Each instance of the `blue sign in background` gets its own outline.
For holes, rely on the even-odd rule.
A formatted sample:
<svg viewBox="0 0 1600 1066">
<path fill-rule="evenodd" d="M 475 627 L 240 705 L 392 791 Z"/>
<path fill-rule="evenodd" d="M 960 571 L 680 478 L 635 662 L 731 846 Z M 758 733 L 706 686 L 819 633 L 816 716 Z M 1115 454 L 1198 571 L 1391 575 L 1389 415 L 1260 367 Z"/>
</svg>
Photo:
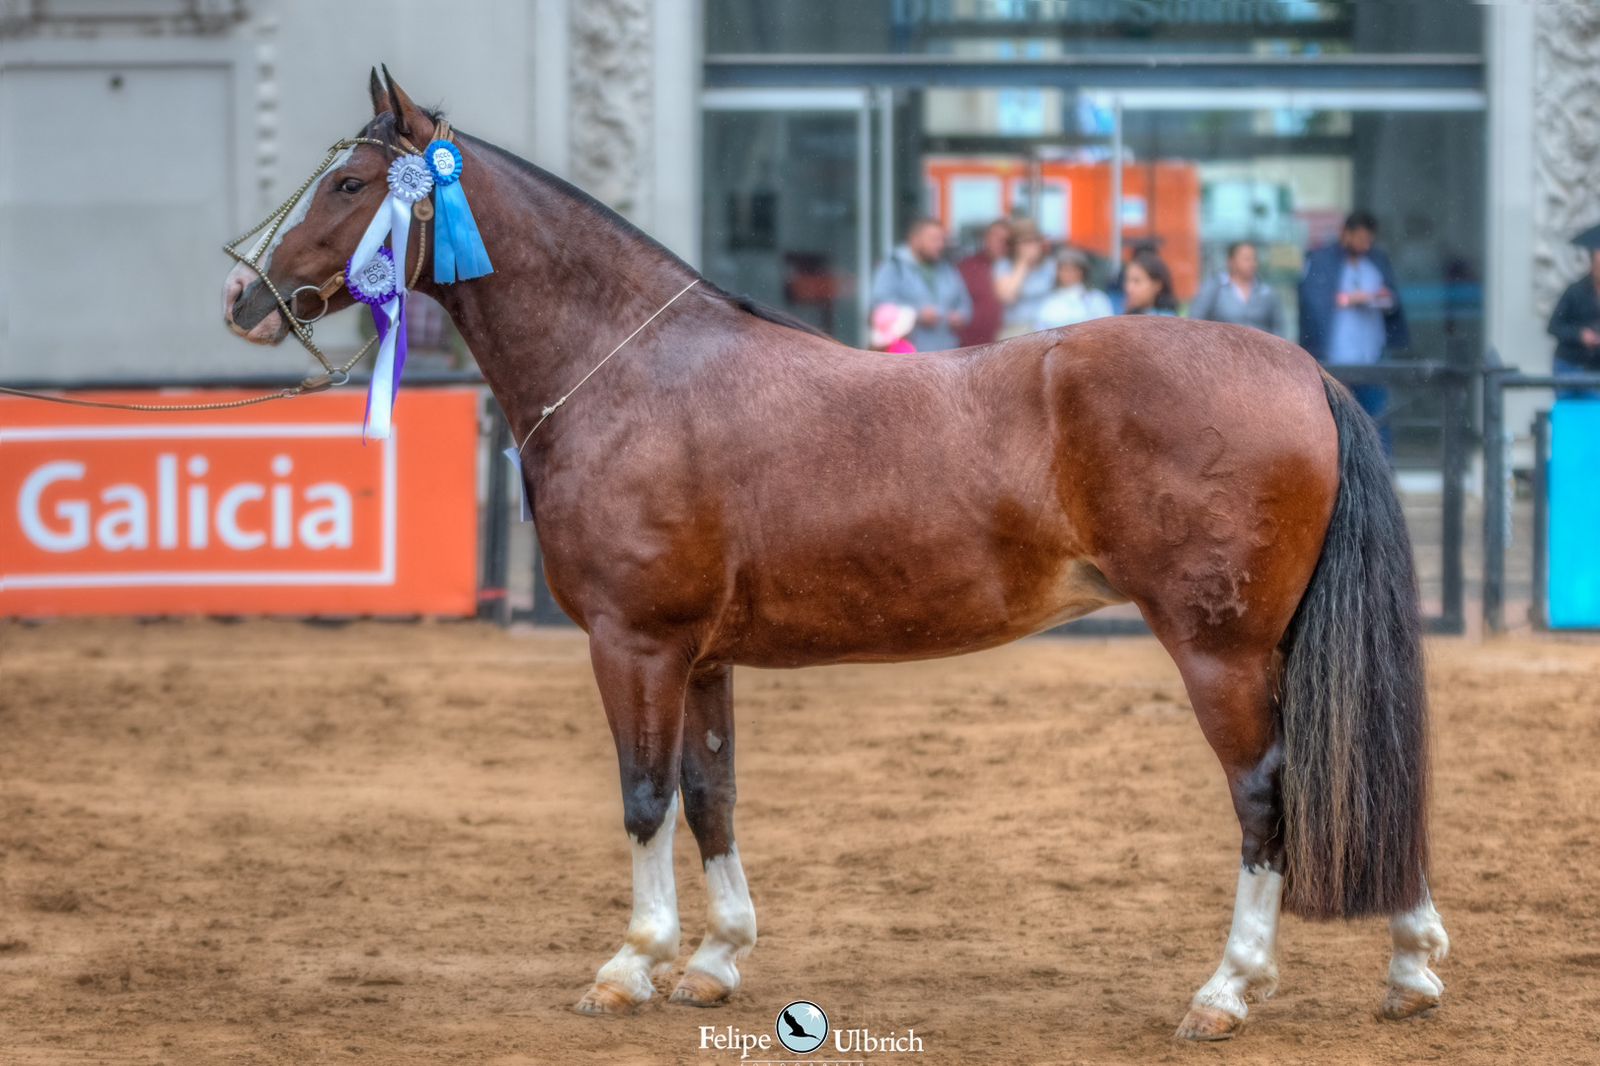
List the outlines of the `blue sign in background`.
<svg viewBox="0 0 1600 1066">
<path fill-rule="evenodd" d="M 1549 474 L 1548 614 L 1551 628 L 1600 628 L 1600 490 L 1600 400 L 1570 399 L 1556 402 L 1551 415 L 1551 455 Z"/>
</svg>

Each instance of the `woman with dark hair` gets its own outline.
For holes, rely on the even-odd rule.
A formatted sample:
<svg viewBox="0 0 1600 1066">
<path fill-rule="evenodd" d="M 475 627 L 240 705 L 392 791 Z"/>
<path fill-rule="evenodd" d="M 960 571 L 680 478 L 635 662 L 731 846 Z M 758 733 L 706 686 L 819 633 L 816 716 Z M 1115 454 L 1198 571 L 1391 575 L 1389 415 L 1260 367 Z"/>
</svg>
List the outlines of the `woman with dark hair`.
<svg viewBox="0 0 1600 1066">
<path fill-rule="evenodd" d="M 1279 336 L 1283 336 L 1283 315 L 1281 301 L 1275 291 L 1258 278 L 1258 254 L 1254 245 L 1246 240 L 1228 245 L 1226 270 L 1208 277 L 1188 311 L 1191 318 L 1250 326 Z"/>
<path fill-rule="evenodd" d="M 1167 316 L 1176 316 L 1177 303 L 1171 271 L 1161 257 L 1153 251 L 1139 251 L 1129 262 L 1124 270 L 1123 287 L 1125 302 L 1124 314 L 1149 314 Z"/>
</svg>

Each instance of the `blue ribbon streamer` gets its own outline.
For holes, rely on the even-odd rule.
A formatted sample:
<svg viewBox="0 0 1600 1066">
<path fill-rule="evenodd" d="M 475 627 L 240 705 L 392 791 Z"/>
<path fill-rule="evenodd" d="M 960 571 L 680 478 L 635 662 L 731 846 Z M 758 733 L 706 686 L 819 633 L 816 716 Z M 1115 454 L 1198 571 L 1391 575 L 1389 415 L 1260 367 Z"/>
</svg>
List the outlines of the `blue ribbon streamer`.
<svg viewBox="0 0 1600 1066">
<path fill-rule="evenodd" d="M 493 268 L 460 181 L 463 158 L 458 148 L 447 140 L 435 140 L 429 144 L 424 156 L 434 176 L 435 233 L 434 280 L 441 285 L 483 276 L 492 272 Z"/>
<path fill-rule="evenodd" d="M 493 272 L 493 267 L 468 202 L 459 182 L 435 187 L 435 233 L 434 278 L 436 282 L 446 284 L 483 276 Z"/>
</svg>

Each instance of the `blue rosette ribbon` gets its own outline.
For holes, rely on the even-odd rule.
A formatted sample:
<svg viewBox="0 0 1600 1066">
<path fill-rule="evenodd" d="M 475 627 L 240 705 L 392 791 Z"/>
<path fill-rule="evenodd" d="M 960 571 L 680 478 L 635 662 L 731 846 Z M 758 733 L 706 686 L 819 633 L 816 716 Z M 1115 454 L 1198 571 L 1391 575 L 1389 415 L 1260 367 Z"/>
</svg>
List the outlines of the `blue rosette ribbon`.
<svg viewBox="0 0 1600 1066">
<path fill-rule="evenodd" d="M 460 181 L 464 157 L 456 146 L 448 140 L 433 140 L 425 149 L 424 158 L 432 175 L 435 212 L 433 262 L 435 283 L 448 284 L 483 276 L 492 272 L 493 268 Z"/>
</svg>

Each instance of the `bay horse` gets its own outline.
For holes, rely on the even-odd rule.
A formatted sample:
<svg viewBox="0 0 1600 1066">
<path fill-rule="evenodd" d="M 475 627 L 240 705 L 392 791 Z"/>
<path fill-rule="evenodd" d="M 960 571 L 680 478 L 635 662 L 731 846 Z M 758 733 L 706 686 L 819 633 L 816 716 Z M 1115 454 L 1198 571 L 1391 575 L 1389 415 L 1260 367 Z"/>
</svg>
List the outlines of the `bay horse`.
<svg viewBox="0 0 1600 1066">
<path fill-rule="evenodd" d="M 1418 597 L 1409 538 L 1374 427 L 1349 394 L 1294 344 L 1247 328 L 1162 318 L 1111 318 L 960 351 L 893 357 L 856 350 L 721 289 L 584 192 L 495 146 L 458 133 L 464 184 L 496 272 L 452 285 L 417 284 L 450 313 L 516 434 L 553 597 L 584 630 L 618 757 L 624 825 L 633 849 L 633 910 L 623 943 L 576 1005 L 587 1014 L 625 1013 L 652 997 L 652 979 L 680 953 L 672 841 L 680 803 L 701 855 L 709 900 L 705 931 L 669 1001 L 714 1006 L 736 990 L 757 926 L 735 839 L 733 667 L 901 661 L 968 653 L 1037 633 L 1106 605 L 1133 602 L 1179 669 L 1201 729 L 1220 762 L 1243 835 L 1235 910 L 1220 966 L 1193 998 L 1178 1036 L 1226 1039 L 1277 985 L 1275 945 L 1279 908 L 1314 919 L 1388 915 L 1394 944 L 1381 1016 L 1402 1019 L 1438 1006 L 1443 985 L 1430 967 L 1449 945 L 1427 887 L 1427 733 Z M 382 199 L 391 155 L 429 141 L 441 116 L 419 108 L 385 71 L 369 82 L 374 114 L 356 143 L 314 185 L 259 267 L 283 292 L 317 285 L 344 266 Z M 257 343 L 278 343 L 289 331 L 282 303 L 243 265 L 224 282 L 225 322 Z M 613 343 L 644 323 L 630 344 L 596 370 Z"/>
</svg>

